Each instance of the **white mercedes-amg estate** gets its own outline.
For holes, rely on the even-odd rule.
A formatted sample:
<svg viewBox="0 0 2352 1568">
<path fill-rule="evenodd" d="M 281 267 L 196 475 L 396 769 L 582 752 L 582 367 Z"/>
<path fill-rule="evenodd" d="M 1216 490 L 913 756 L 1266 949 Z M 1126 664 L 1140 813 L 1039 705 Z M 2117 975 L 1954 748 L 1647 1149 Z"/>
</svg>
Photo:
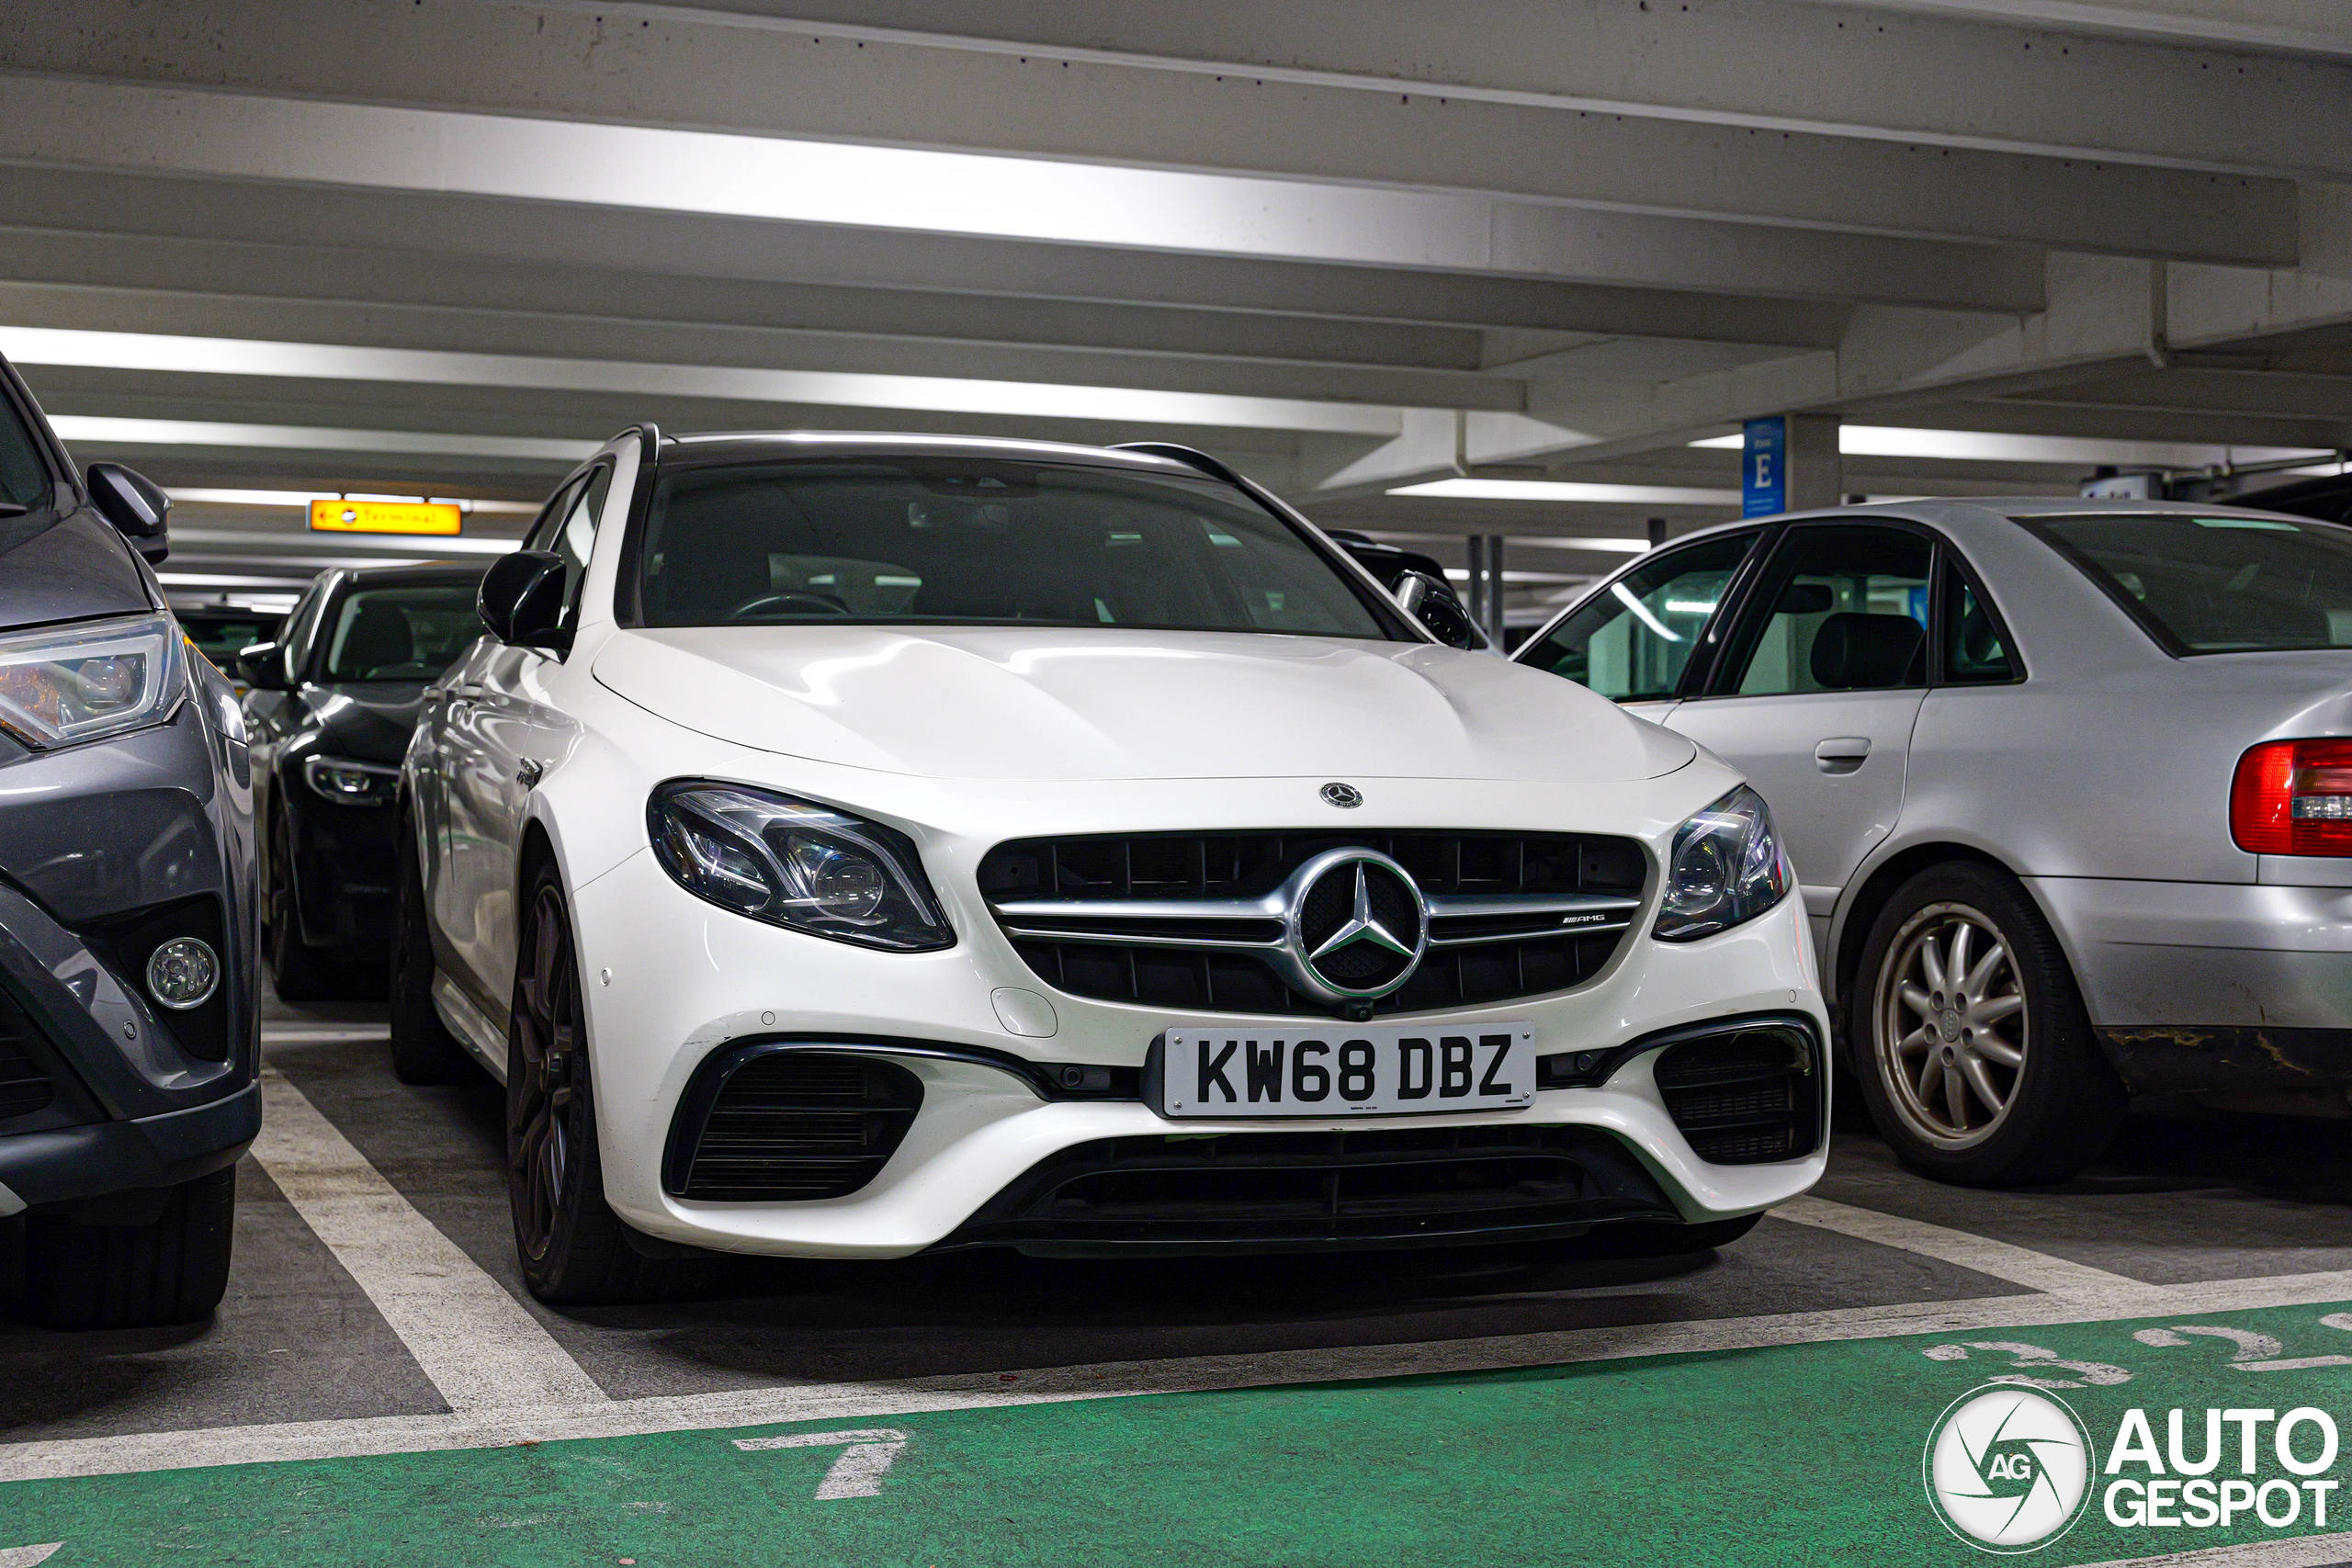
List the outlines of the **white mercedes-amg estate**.
<svg viewBox="0 0 2352 1568">
<path fill-rule="evenodd" d="M 504 1081 L 514 1227 L 530 1286 L 549 1301 L 639 1300 L 690 1286 L 714 1251 L 853 1259 L 989 1246 L 1050 1256 L 1166 1256 L 1528 1242 L 1619 1256 L 1715 1247 L 1817 1179 L 1826 1127 L 1826 1021 L 1803 913 L 1764 803 L 1713 755 L 1576 685 L 1479 652 L 1443 583 L 1409 576 L 1396 595 L 1283 503 L 1199 453 L 909 436 L 664 436 L 643 427 L 618 435 L 568 479 L 481 589 L 485 636 L 434 685 L 404 767 L 391 1055 L 411 1082 L 486 1068 Z"/>
</svg>

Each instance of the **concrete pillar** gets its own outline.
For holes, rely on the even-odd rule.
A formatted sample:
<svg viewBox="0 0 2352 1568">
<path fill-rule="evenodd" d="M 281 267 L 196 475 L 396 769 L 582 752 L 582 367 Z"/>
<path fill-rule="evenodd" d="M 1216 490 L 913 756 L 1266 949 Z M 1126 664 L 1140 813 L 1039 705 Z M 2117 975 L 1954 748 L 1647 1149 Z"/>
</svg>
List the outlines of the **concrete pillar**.
<svg viewBox="0 0 2352 1568">
<path fill-rule="evenodd" d="M 1464 606 L 1475 622 L 1484 628 L 1498 649 L 1504 644 L 1504 602 L 1503 566 L 1505 536 L 1472 535 L 1465 541 L 1468 573 Z"/>
</svg>

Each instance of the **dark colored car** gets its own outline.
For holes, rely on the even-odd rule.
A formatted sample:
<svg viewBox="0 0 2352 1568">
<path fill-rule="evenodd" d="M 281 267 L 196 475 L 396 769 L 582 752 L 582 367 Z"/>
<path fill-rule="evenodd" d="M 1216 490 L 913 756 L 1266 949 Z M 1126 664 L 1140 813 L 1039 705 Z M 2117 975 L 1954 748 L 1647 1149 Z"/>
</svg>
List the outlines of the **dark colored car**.
<svg viewBox="0 0 2352 1568">
<path fill-rule="evenodd" d="M 251 769 L 243 721 L 227 681 L 184 639 L 149 564 L 164 555 L 168 502 L 151 482 L 111 463 L 78 471 L 14 372 L 0 364 L 0 1225 L 22 1231 L 25 1312 L 51 1328 L 130 1326 L 201 1319 L 220 1302 L 230 1267 L 235 1162 L 259 1130 Z"/>
<path fill-rule="evenodd" d="M 265 849 L 261 863 L 266 947 L 280 996 L 292 1000 L 382 994 L 389 960 L 394 886 L 394 811 L 401 761 L 416 722 L 424 687 L 482 633 L 476 604 L 483 566 L 447 564 L 331 570 L 315 580 L 284 620 L 282 639 L 244 649 L 238 664 L 250 687 L 243 703 L 254 750 L 256 807 Z"/>
<path fill-rule="evenodd" d="M 2352 523 L 2352 472 L 2315 477 L 2250 491 L 2229 498 L 2229 504 L 2337 522 Z"/>
</svg>

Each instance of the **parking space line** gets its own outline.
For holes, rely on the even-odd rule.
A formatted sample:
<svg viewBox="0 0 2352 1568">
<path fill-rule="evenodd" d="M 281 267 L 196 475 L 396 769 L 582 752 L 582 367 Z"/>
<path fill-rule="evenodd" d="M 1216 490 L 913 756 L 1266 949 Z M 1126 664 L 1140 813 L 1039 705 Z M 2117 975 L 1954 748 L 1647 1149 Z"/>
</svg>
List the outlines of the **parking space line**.
<svg viewBox="0 0 2352 1568">
<path fill-rule="evenodd" d="M 2056 1296 L 2089 1301 L 2114 1300 L 2127 1303 L 2161 1287 L 1964 1231 L 1804 1195 L 1773 1208 L 1771 1217 L 1820 1228 L 1929 1258 Z"/>
<path fill-rule="evenodd" d="M 537 1411 L 609 1403 L 608 1397 L 514 1297 L 402 1197 L 277 1068 L 263 1066 L 264 1126 L 251 1151 L 292 1206 L 364 1292 L 454 1413 L 524 1408 Z"/>
<path fill-rule="evenodd" d="M 2186 1568 L 2343 1568 L 2352 1562 L 2352 1533 L 2329 1533 L 2186 1551 L 2175 1553 L 2076 1565 L 2073 1568 L 2161 1568 L 2177 1564 Z"/>
<path fill-rule="evenodd" d="M 811 1383 L 687 1396 L 664 1396 L 545 1407 L 464 1410 L 443 1416 L 387 1416 L 0 1445 L 0 1482 L 248 1463 L 494 1447 L 509 1444 L 731 1428 L 779 1423 L 907 1416 L 938 1411 L 1566 1365 L 1581 1362 L 2102 1321 L 2116 1317 L 2209 1314 L 2352 1301 L 2352 1270 L 2139 1288 L 2132 1297 L 2030 1294 L 1667 1324 L 1641 1324 L 1473 1339 L 1136 1361 L 865 1383 Z"/>
</svg>

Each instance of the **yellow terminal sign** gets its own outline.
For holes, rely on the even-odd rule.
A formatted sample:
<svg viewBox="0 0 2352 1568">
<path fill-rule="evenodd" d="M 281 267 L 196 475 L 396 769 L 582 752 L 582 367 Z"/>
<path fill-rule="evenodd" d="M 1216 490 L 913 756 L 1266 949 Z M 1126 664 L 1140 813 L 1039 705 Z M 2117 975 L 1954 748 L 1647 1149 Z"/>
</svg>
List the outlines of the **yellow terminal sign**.
<svg viewBox="0 0 2352 1568">
<path fill-rule="evenodd" d="M 314 499 L 310 505 L 310 528 L 314 531 L 414 535 L 455 536 L 460 532 L 461 509 L 454 503 L 383 502 L 328 499 Z"/>
</svg>

